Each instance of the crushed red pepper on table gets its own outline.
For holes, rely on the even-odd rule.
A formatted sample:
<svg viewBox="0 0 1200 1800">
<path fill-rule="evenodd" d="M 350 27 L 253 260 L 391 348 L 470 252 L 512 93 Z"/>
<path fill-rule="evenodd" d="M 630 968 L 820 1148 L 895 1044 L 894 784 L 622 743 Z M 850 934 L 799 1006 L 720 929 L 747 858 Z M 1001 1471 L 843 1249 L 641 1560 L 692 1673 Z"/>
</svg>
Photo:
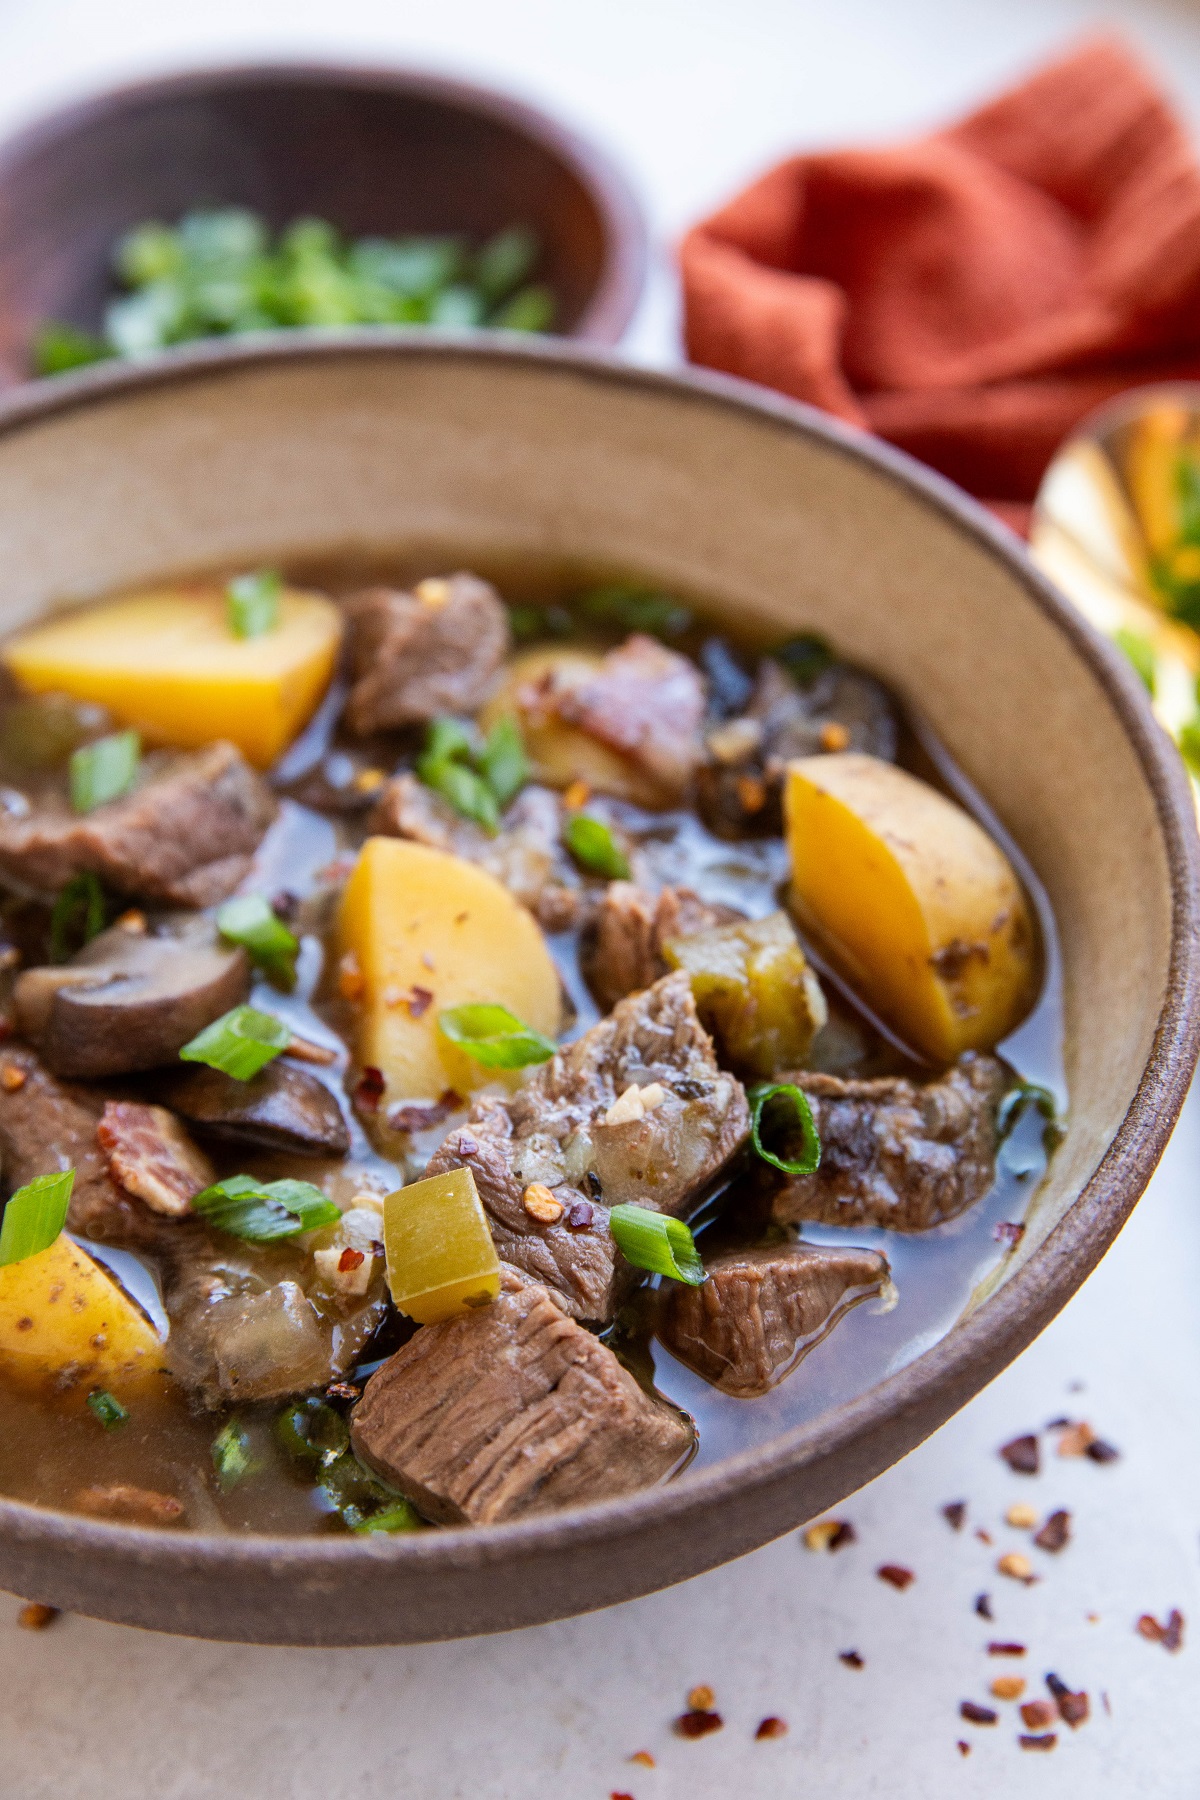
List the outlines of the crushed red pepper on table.
<svg viewBox="0 0 1200 1800">
<path fill-rule="evenodd" d="M 865 1665 L 865 1660 L 855 1648 L 838 1653 L 839 1660 L 847 1666 L 856 1669 L 862 1669 Z"/>
<path fill-rule="evenodd" d="M 1050 1514 L 1033 1539 L 1034 1544 L 1045 1552 L 1058 1553 L 1069 1543 L 1071 1534 L 1071 1514 L 1063 1509 L 1058 1509 Z"/>
<path fill-rule="evenodd" d="M 953 1530 L 960 1532 L 966 1519 L 967 1506 L 965 1501 L 956 1501 L 943 1506 L 941 1510 L 944 1517 Z"/>
<path fill-rule="evenodd" d="M 1050 1751 L 1055 1748 L 1057 1741 L 1057 1735 L 1053 1732 L 1039 1735 L 1021 1734 L 1018 1739 L 1021 1748 L 1028 1750 L 1041 1751 Z"/>
<path fill-rule="evenodd" d="M 1185 1620 L 1179 1609 L 1172 1609 L 1165 1624 L 1161 1624 L 1154 1616 L 1147 1613 L 1140 1616 L 1135 1627 L 1138 1634 L 1150 1641 L 1161 1643 L 1165 1649 L 1172 1653 L 1178 1651 L 1182 1646 Z"/>
<path fill-rule="evenodd" d="M 971 1745 L 966 1741 L 961 1739 L 956 1741 L 956 1746 L 961 1756 L 969 1756 L 971 1749 Z"/>
<path fill-rule="evenodd" d="M 651 1769 L 656 1766 L 655 1759 L 651 1753 L 645 1750 L 639 1750 L 631 1755 L 628 1760 L 634 1764 Z"/>
<path fill-rule="evenodd" d="M 1031 1731 L 1040 1730 L 1052 1723 L 1056 1716 L 1056 1707 L 1049 1701 L 1038 1698 L 1023 1703 L 1020 1709 L 1022 1721 Z"/>
<path fill-rule="evenodd" d="M 1036 1475 L 1040 1468 L 1040 1451 L 1038 1438 L 1035 1434 L 1027 1433 L 1014 1438 L 1000 1448 L 998 1453 L 1014 1473 Z"/>
<path fill-rule="evenodd" d="M 693 1709 L 679 1716 L 674 1722 L 673 1729 L 677 1735 L 691 1739 L 696 1739 L 722 1728 L 724 1721 L 719 1713 L 707 1709 Z"/>
<path fill-rule="evenodd" d="M 785 1721 L 777 1716 L 767 1716 L 761 1720 L 755 1732 L 755 1740 L 761 1740 L 774 1739 L 787 1734 L 788 1727 Z"/>
<path fill-rule="evenodd" d="M 974 1611 L 981 1617 L 990 1621 L 994 1617 L 991 1605 L 990 1596 L 986 1593 L 982 1593 L 976 1596 L 974 1604 Z"/>
<path fill-rule="evenodd" d="M 819 1552 L 833 1552 L 856 1541 L 856 1533 L 851 1523 L 846 1520 L 825 1519 L 814 1523 L 806 1528 L 803 1534 L 804 1542 L 808 1549 Z"/>
<path fill-rule="evenodd" d="M 877 1569 L 876 1573 L 879 1578 L 901 1592 L 905 1589 L 916 1579 L 913 1571 L 901 1565 L 885 1564 Z"/>
<path fill-rule="evenodd" d="M 1026 1653 L 1026 1645 L 1017 1642 L 997 1641 L 990 1641 L 987 1647 L 987 1653 L 992 1656 L 1023 1657 Z"/>
<path fill-rule="evenodd" d="M 998 1715 L 994 1709 L 979 1704 L 969 1700 L 965 1700 L 960 1703 L 959 1711 L 961 1716 L 969 1722 L 980 1725 L 993 1726 L 998 1722 Z"/>
</svg>

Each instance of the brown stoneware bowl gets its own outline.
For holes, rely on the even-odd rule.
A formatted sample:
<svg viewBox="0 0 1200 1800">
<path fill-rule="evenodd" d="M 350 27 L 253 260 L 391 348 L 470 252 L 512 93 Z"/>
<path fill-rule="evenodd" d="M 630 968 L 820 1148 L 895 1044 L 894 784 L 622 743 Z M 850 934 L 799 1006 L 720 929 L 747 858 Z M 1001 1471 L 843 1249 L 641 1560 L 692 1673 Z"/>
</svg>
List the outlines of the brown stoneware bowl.
<svg viewBox="0 0 1200 1800">
<path fill-rule="evenodd" d="M 651 374 L 563 346 L 390 333 L 181 351 L 138 370 L 104 368 L 21 391 L 0 407 L 0 621 L 10 629 L 57 603 L 199 566 L 450 545 L 456 559 L 571 555 L 715 598 L 730 616 L 770 631 L 822 629 L 919 707 L 1030 859 L 1049 895 L 1062 935 L 1070 1120 L 1020 1244 L 996 1282 L 931 1349 L 851 1402 L 734 1456 L 625 1499 L 504 1526 L 390 1537 L 277 1539 L 157 1533 L 0 1501 L 0 1584 L 28 1597 L 111 1619 L 218 1638 L 309 1644 L 419 1641 L 509 1628 L 610 1604 L 676 1582 L 764 1543 L 835 1503 L 912 1449 L 1019 1353 L 1075 1291 L 1115 1237 L 1157 1163 L 1186 1091 L 1197 1051 L 1197 845 L 1193 805 L 1175 752 L 1153 719 L 1137 679 L 1036 572 L 1015 539 L 944 482 L 901 455 L 800 406 L 719 377 Z"/>
<path fill-rule="evenodd" d="M 601 344 L 616 343 L 632 315 L 645 278 L 646 232 L 639 206 L 620 171 L 581 137 L 526 104 L 480 88 L 415 72 L 285 64 L 237 67 L 183 74 L 110 91 L 50 115 L 0 146 L 0 386 L 27 378 L 32 335 L 47 318 L 97 330 L 111 289 L 110 258 L 115 241 L 134 224 L 154 218 L 170 222 L 196 206 L 239 204 L 258 210 L 275 229 L 302 215 L 326 218 L 348 235 L 461 232 L 479 240 L 514 222 L 531 225 L 544 248 L 536 277 L 552 286 L 557 300 L 556 333 Z"/>
</svg>

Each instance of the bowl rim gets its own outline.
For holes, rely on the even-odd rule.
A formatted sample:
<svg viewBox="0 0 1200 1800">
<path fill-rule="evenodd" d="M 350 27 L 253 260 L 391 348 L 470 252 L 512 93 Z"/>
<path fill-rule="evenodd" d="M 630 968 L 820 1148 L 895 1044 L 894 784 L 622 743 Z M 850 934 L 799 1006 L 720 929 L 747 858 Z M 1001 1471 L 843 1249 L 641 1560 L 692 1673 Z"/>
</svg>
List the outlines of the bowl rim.
<svg viewBox="0 0 1200 1800">
<path fill-rule="evenodd" d="M 630 364 L 611 352 L 550 339 L 514 341 L 514 334 L 375 327 L 323 333 L 289 332 L 188 345 L 137 364 L 103 364 L 26 385 L 0 397 L 0 437 L 106 400 L 219 379 L 248 369 L 382 357 L 434 362 L 472 361 L 558 371 L 579 379 L 737 413 L 820 443 L 898 484 L 1004 564 L 1098 679 L 1117 713 L 1150 788 L 1167 857 L 1172 913 L 1167 983 L 1151 1050 L 1131 1103 L 1090 1179 L 1025 1263 L 968 1316 L 906 1366 L 816 1418 L 665 1485 L 528 1519 L 391 1536 L 274 1536 L 169 1532 L 97 1520 L 0 1497 L 0 1535 L 25 1545 L 94 1553 L 105 1562 L 155 1563 L 165 1573 L 253 1570 L 270 1575 L 329 1578 L 385 1557 L 423 1575 L 473 1569 L 626 1538 L 646 1526 L 685 1525 L 690 1516 L 778 1483 L 902 1418 L 919 1422 L 902 1454 L 956 1411 L 1034 1338 L 1081 1284 L 1113 1242 L 1158 1163 L 1184 1101 L 1200 1049 L 1200 843 L 1190 785 L 1174 746 L 1155 720 L 1140 682 L 1121 654 L 1098 634 L 1038 570 L 1019 539 L 962 490 L 908 454 L 814 408 L 737 378 L 688 367 L 663 371 Z"/>
<path fill-rule="evenodd" d="M 503 124 L 543 148 L 570 172 L 590 196 L 601 220 L 605 239 L 604 259 L 596 286 L 576 325 L 558 341 L 615 345 L 622 337 L 641 301 L 648 273 L 649 235 L 646 216 L 631 180 L 609 149 L 523 95 L 412 63 L 373 62 L 301 56 L 207 64 L 115 81 L 65 98 L 0 138 L 0 205 L 9 182 L 25 163 L 51 147 L 142 104 L 260 85 L 342 86 L 372 93 L 429 100 Z"/>
</svg>

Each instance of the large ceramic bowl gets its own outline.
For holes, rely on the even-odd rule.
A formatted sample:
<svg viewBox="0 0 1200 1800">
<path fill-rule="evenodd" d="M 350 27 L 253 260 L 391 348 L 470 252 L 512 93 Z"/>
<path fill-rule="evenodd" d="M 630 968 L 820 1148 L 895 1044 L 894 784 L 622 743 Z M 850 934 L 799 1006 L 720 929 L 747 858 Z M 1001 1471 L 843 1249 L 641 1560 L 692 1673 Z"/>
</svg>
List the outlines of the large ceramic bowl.
<svg viewBox="0 0 1200 1800">
<path fill-rule="evenodd" d="M 716 377 L 651 375 L 580 350 L 398 335 L 177 353 L 140 372 L 98 370 L 21 393 L 0 412 L 0 623 L 15 627 L 54 604 L 188 567 L 426 544 L 489 557 L 570 555 L 718 597 L 730 617 L 775 632 L 816 627 L 915 701 L 1033 863 L 1058 917 L 1064 966 L 1070 1122 L 1019 1247 L 995 1288 L 927 1352 L 853 1401 L 738 1455 L 629 1498 L 515 1524 L 399 1537 L 277 1539 L 157 1533 L 0 1501 L 0 1584 L 23 1595 L 107 1618 L 213 1637 L 310 1644 L 414 1641 L 502 1629 L 606 1605 L 672 1583 L 764 1543 L 845 1496 L 915 1446 L 1009 1362 L 1065 1303 L 1112 1241 L 1153 1171 L 1182 1102 L 1197 1050 L 1197 846 L 1191 801 L 1174 751 L 1151 716 L 1136 677 L 1034 570 L 1016 541 L 949 486 L 905 458 L 802 407 Z"/>
<path fill-rule="evenodd" d="M 622 174 L 586 139 L 525 103 L 486 89 L 410 70 L 287 64 L 242 66 L 189 72 L 105 91 L 43 118 L 0 145 L 0 385 L 27 377 L 32 335 L 47 318 L 98 330 L 110 292 L 112 248 L 120 235 L 149 218 L 171 222 L 195 207 L 237 204 L 255 209 L 276 229 L 303 215 L 326 218 L 349 236 L 462 233 L 478 241 L 515 222 L 533 227 L 543 248 L 536 275 L 557 297 L 556 333 L 602 344 L 616 343 L 632 315 L 645 278 L 646 230 L 638 204 Z"/>
</svg>

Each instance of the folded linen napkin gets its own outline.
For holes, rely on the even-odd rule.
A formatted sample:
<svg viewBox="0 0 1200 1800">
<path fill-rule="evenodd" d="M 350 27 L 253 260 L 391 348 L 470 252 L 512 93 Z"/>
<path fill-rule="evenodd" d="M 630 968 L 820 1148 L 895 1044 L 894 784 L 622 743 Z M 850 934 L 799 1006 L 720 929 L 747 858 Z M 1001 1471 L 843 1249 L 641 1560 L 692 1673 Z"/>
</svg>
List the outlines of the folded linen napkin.
<svg viewBox="0 0 1200 1800">
<path fill-rule="evenodd" d="M 1120 40 L 1095 38 L 949 129 L 897 147 L 802 155 L 786 160 L 689 232 L 680 249 L 689 359 L 771 386 L 881 434 L 1018 519 L 1059 441 L 1087 411 L 1127 387 L 1176 376 L 1200 378 L 1200 169 L 1182 124 L 1146 70 Z"/>
</svg>

